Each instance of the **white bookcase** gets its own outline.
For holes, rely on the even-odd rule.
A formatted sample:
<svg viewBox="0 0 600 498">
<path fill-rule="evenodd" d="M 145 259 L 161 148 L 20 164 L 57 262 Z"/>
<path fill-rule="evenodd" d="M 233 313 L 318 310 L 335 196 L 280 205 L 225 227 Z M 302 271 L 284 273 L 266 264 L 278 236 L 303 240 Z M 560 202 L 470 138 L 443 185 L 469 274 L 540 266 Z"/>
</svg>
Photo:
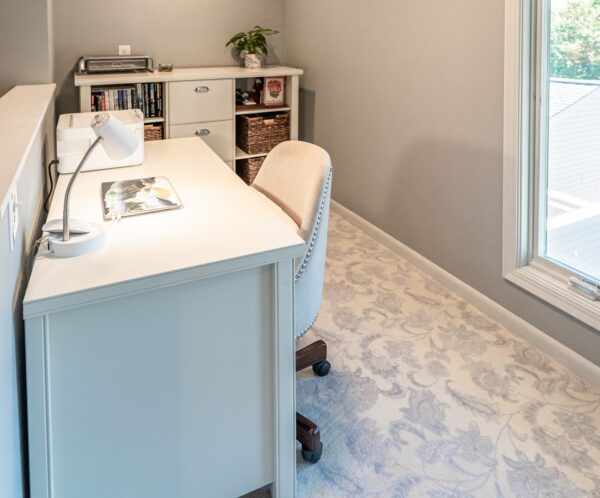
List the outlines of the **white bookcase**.
<svg viewBox="0 0 600 498">
<path fill-rule="evenodd" d="M 234 67 L 179 68 L 169 72 L 153 72 L 118 74 L 86 75 L 75 75 L 75 84 L 79 89 L 81 113 L 92 111 L 91 102 L 92 92 L 116 86 L 143 83 L 161 83 L 163 87 L 163 117 L 145 118 L 145 123 L 160 123 L 164 126 L 163 134 L 165 138 L 175 138 L 199 135 L 234 171 L 236 161 L 249 158 L 265 156 L 267 154 L 247 154 L 236 146 L 236 115 L 245 114 L 287 112 L 290 118 L 290 140 L 298 139 L 299 77 L 304 73 L 301 69 L 279 66 L 268 66 L 260 69 L 250 69 Z M 247 81 L 265 77 L 285 77 L 285 105 L 278 107 L 252 106 L 236 107 L 235 96 L 236 88 L 247 88 Z"/>
</svg>

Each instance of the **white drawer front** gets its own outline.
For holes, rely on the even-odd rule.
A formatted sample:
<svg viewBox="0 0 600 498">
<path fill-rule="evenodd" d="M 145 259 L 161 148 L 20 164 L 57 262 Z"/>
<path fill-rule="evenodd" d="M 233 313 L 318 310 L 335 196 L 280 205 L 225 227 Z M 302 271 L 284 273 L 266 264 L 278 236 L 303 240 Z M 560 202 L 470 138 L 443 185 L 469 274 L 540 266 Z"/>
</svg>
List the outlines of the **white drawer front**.
<svg viewBox="0 0 600 498">
<path fill-rule="evenodd" d="M 174 124 L 182 124 L 233 119 L 234 111 L 234 100 L 233 79 L 225 80 L 210 80 L 182 81 L 169 83 L 169 123 Z"/>
<path fill-rule="evenodd" d="M 227 162 L 233 160 L 233 120 L 222 121 L 203 123 L 198 123 L 175 125 L 170 125 L 170 138 L 180 138 L 197 136 L 203 139 L 210 148 L 218 154 L 220 158 Z"/>
</svg>

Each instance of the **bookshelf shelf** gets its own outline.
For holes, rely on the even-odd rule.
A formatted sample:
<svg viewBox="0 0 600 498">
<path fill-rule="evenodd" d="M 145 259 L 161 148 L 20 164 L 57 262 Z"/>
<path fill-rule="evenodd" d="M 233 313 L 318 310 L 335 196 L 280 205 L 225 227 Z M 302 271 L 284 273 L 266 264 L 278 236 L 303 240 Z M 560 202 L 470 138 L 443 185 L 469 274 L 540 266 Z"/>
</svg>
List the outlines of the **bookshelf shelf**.
<svg viewBox="0 0 600 498">
<path fill-rule="evenodd" d="M 236 158 L 235 156 L 236 161 L 239 160 L 255 158 L 260 157 L 266 157 L 268 153 L 250 154 L 249 154 L 245 152 L 240 148 L 236 146 Z"/>
<path fill-rule="evenodd" d="M 289 111 L 292 109 L 287 106 L 276 106 L 254 105 L 247 106 L 241 105 L 243 106 L 236 106 L 236 115 L 245 115 L 263 113 L 273 113 L 278 112 Z"/>
<path fill-rule="evenodd" d="M 144 123 L 147 124 L 158 123 L 162 123 L 166 120 L 165 119 L 164 117 L 150 117 L 148 118 L 144 118 Z"/>
</svg>

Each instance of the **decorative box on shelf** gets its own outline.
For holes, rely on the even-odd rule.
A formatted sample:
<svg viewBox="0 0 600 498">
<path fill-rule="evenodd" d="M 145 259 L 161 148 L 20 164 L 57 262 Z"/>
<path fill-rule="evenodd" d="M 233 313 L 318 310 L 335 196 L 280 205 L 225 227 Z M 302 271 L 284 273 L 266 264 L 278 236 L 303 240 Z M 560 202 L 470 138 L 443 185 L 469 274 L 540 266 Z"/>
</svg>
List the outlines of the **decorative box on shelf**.
<svg viewBox="0 0 600 498">
<path fill-rule="evenodd" d="M 267 153 L 273 149 L 276 145 L 290 139 L 290 121 L 288 113 L 281 113 L 279 114 L 271 114 L 241 115 L 237 116 L 236 131 L 236 145 L 245 152 L 249 154 L 256 154 Z"/>
</svg>

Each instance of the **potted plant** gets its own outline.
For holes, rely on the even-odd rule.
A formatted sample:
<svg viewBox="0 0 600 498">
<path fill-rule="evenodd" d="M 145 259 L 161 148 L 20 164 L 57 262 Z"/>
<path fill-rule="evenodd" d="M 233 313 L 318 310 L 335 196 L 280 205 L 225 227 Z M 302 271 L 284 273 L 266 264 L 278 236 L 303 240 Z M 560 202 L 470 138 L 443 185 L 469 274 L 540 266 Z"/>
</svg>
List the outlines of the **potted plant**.
<svg viewBox="0 0 600 498">
<path fill-rule="evenodd" d="M 236 34 L 227 42 L 226 47 L 232 45 L 234 50 L 239 57 L 243 55 L 246 68 L 260 68 L 262 64 L 261 56 L 269 54 L 266 40 L 266 36 L 274 35 L 280 33 L 276 30 L 256 26 L 247 33 L 241 32 Z"/>
</svg>

